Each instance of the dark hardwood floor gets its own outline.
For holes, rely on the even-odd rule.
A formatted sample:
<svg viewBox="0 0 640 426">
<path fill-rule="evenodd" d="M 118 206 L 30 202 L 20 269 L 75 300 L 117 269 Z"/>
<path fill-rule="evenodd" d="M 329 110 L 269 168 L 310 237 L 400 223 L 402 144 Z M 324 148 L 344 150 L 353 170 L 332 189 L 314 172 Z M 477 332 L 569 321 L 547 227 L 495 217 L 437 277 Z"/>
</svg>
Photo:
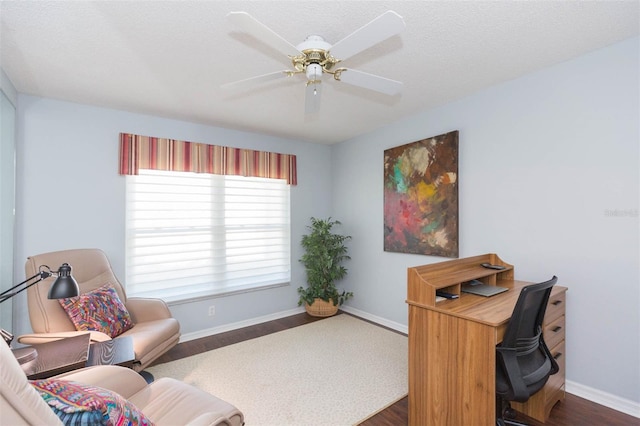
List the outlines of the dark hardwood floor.
<svg viewBox="0 0 640 426">
<path fill-rule="evenodd" d="M 535 420 L 519 414 L 517 419 L 533 426 L 625 426 L 640 425 L 640 419 L 619 412 L 576 396 L 567 393 L 565 400 L 555 405 L 546 423 L 542 423 Z M 158 364 L 175 360 L 254 338 L 313 322 L 321 319 L 303 313 L 284 318 L 207 337 L 178 344 L 154 363 Z M 406 397 L 360 424 L 360 426 L 396 426 L 408 424 L 408 398 Z"/>
</svg>

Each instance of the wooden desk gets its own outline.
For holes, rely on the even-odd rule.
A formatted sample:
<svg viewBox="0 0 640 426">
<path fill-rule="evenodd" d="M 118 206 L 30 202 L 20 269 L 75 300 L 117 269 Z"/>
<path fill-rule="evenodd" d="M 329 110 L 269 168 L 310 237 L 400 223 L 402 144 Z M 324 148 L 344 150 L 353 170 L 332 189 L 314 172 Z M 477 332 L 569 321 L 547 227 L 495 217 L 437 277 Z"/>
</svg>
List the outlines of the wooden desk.
<svg viewBox="0 0 640 426">
<path fill-rule="evenodd" d="M 521 289 L 530 283 L 513 279 L 513 266 L 503 262 L 495 253 L 438 263 L 408 269 L 409 341 L 409 425 L 420 425 L 495 425 L 495 381 L 496 345 L 501 341 L 519 295 Z M 544 422 L 554 404 L 564 398 L 564 312 L 566 287 L 554 286 L 545 318 L 545 338 L 561 369 L 547 384 L 544 389 L 536 394 L 525 404 L 514 404 L 515 409 Z M 472 279 L 479 279 L 485 283 L 509 288 L 509 291 L 488 298 L 459 292 L 461 283 Z M 461 296 L 457 299 L 435 302 L 435 292 L 438 288 Z M 506 266 L 503 271 L 491 270 L 479 266 L 484 262 Z"/>
</svg>

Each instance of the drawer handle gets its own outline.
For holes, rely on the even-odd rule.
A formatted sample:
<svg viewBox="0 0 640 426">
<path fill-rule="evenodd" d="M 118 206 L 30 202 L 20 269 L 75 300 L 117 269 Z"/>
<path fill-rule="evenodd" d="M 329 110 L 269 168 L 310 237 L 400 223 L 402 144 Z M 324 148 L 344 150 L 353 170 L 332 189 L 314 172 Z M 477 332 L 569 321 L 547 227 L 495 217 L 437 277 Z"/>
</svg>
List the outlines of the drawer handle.
<svg viewBox="0 0 640 426">
<path fill-rule="evenodd" d="M 558 331 L 562 330 L 562 327 L 561 326 L 557 326 L 555 327 L 551 330 L 555 333 L 559 332 Z"/>
<path fill-rule="evenodd" d="M 556 300 L 552 302 L 552 305 L 557 306 L 561 304 L 562 302 L 562 300 Z"/>
<path fill-rule="evenodd" d="M 561 352 L 559 352 L 552 357 L 556 360 L 557 360 L 564 354 Z"/>
</svg>

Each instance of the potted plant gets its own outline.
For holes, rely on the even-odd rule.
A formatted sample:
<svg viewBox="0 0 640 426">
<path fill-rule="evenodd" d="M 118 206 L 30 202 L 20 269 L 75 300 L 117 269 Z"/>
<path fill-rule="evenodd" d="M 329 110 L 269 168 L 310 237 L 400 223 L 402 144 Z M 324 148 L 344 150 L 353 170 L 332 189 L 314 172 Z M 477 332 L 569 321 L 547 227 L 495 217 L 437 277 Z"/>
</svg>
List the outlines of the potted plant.
<svg viewBox="0 0 640 426">
<path fill-rule="evenodd" d="M 345 260 L 350 259 L 345 242 L 352 237 L 334 233 L 332 228 L 337 225 L 341 225 L 340 221 L 330 219 L 318 219 L 311 216 L 311 225 L 306 226 L 311 232 L 302 237 L 301 244 L 305 251 L 304 255 L 298 260 L 305 265 L 308 284 L 307 288 L 299 287 L 298 292 L 300 296 L 298 305 L 304 304 L 307 312 L 313 316 L 330 316 L 335 314 L 340 306 L 354 294 L 343 290 L 340 294 L 337 288 L 335 282 L 341 279 L 347 274 L 347 269 L 341 264 Z"/>
</svg>

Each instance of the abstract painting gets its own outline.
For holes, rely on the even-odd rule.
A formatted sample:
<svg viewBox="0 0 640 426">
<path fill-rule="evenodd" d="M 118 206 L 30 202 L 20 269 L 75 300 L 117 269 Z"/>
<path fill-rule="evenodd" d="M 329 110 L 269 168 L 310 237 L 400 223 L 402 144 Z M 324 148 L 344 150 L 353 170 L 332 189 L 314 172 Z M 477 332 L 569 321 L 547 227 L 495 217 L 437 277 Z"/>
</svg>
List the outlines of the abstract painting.
<svg viewBox="0 0 640 426">
<path fill-rule="evenodd" d="M 458 131 L 453 131 L 448 133 L 385 150 L 384 156 L 384 251 L 458 258 Z"/>
</svg>

